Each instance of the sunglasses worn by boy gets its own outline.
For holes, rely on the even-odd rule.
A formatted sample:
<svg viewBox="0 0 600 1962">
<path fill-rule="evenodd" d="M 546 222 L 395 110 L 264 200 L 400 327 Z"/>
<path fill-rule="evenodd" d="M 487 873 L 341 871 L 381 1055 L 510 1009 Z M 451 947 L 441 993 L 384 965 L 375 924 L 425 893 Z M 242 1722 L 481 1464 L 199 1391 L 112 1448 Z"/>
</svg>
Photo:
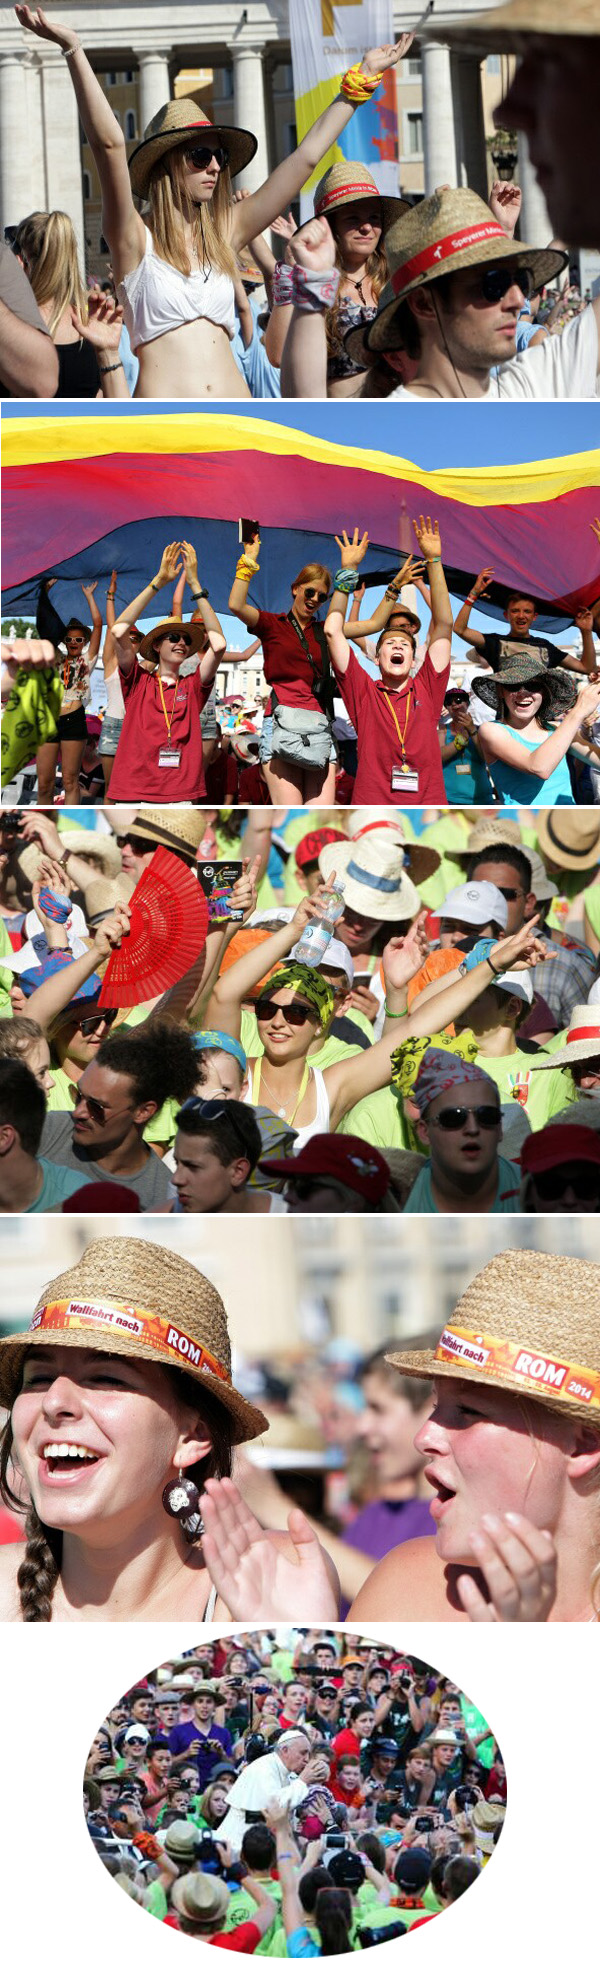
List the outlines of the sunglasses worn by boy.
<svg viewBox="0 0 600 1962">
<path fill-rule="evenodd" d="M 287 1005 L 283 1005 L 268 999 L 257 1002 L 255 1011 L 257 1020 L 262 1021 L 271 1021 L 280 1012 L 289 1025 L 295 1027 L 303 1026 L 312 1017 L 312 1012 L 309 1007 L 301 1003 L 291 1003 Z"/>
<path fill-rule="evenodd" d="M 480 288 L 482 296 L 489 304 L 498 303 L 515 284 L 526 299 L 530 298 L 533 290 L 533 276 L 531 268 L 511 264 L 483 267 L 480 273 Z"/>
<path fill-rule="evenodd" d="M 453 1132 L 464 1128 L 469 1118 L 474 1117 L 481 1128 L 490 1130 L 501 1126 L 501 1111 L 499 1106 L 486 1104 L 466 1107 L 450 1107 L 434 1115 L 428 1122 L 446 1131 Z"/>
<path fill-rule="evenodd" d="M 600 1200 L 600 1167 L 581 1163 L 573 1163 L 551 1168 L 531 1175 L 539 1198 L 546 1203 L 559 1202 L 570 1189 L 579 1204 Z"/>
<path fill-rule="evenodd" d="M 185 153 L 187 162 L 191 164 L 195 169 L 202 170 L 207 169 L 213 159 L 217 162 L 219 169 L 224 170 L 229 165 L 229 153 L 223 145 L 217 144 L 206 144 L 187 149 Z"/>
</svg>

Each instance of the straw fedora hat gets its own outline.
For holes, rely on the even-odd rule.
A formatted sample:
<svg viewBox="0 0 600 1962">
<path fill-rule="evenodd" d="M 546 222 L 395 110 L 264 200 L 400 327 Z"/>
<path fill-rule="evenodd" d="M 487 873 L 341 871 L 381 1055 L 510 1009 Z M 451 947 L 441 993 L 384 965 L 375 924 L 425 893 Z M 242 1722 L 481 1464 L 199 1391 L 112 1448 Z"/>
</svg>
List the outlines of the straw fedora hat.
<svg viewBox="0 0 600 1962">
<path fill-rule="evenodd" d="M 483 14 L 465 18 L 461 23 L 444 24 L 443 42 L 492 52 L 524 53 L 529 50 L 532 37 L 543 38 L 555 35 L 596 38 L 599 32 L 598 0 L 573 0 L 572 10 L 566 13 L 561 0 L 509 0 L 509 4 Z M 439 35 L 439 22 L 437 29 L 424 27 L 422 34 L 423 39 L 436 39 Z"/>
<path fill-rule="evenodd" d="M 316 216 L 330 219 L 338 209 L 366 199 L 377 202 L 380 210 L 382 232 L 385 233 L 393 222 L 409 210 L 409 204 L 402 198 L 382 195 L 371 173 L 364 164 L 353 161 L 335 162 L 328 168 L 317 185 L 314 195 L 314 210 Z"/>
<path fill-rule="evenodd" d="M 512 261 L 515 270 L 529 268 L 536 292 L 562 270 L 566 262 L 566 253 L 550 250 L 541 250 L 511 241 L 481 198 L 466 188 L 438 190 L 411 209 L 392 225 L 386 237 L 386 249 L 391 276 L 380 296 L 377 315 L 368 328 L 368 344 L 371 349 L 402 346 L 402 330 L 394 315 L 409 293 L 449 272 L 504 260 Z"/>
<path fill-rule="evenodd" d="M 135 890 L 134 882 L 125 872 L 119 872 L 116 878 L 110 879 L 100 876 L 91 881 L 86 890 L 86 907 L 88 922 L 91 927 L 95 926 L 118 904 L 128 904 Z"/>
<path fill-rule="evenodd" d="M 230 1345 L 223 1300 L 209 1281 L 189 1262 L 161 1246 L 126 1236 L 93 1240 L 75 1266 L 52 1278 L 42 1293 L 29 1330 L 0 1340 L 0 1402 L 10 1408 L 17 1392 L 24 1358 L 31 1347 L 55 1343 L 147 1360 L 182 1370 L 227 1408 L 234 1421 L 236 1443 L 257 1436 L 268 1428 L 266 1416 L 232 1387 Z"/>
<path fill-rule="evenodd" d="M 580 1060 L 600 1056 L 600 1010 L 589 1003 L 575 1007 L 571 1010 L 571 1018 L 564 1046 L 538 1058 L 531 1058 L 528 1066 L 536 1070 L 567 1067 Z"/>
<path fill-rule="evenodd" d="M 129 168 L 132 190 L 138 198 L 146 197 L 153 168 L 172 150 L 188 147 L 195 142 L 201 147 L 204 134 L 221 144 L 228 151 L 230 176 L 234 176 L 250 162 L 257 150 L 257 138 L 245 129 L 212 124 L 193 96 L 185 96 L 169 102 L 162 106 L 146 127 L 143 139 L 129 157 Z"/>
<path fill-rule="evenodd" d="M 349 813 L 347 828 L 348 837 L 353 840 L 384 831 L 395 834 L 394 842 L 401 841 L 404 855 L 404 866 L 416 885 L 423 883 L 438 870 L 441 862 L 439 853 L 432 848 L 415 843 L 404 835 L 404 827 L 400 817 L 387 807 L 361 807 Z"/>
<path fill-rule="evenodd" d="M 600 865 L 600 816 L 590 810 L 564 811 L 559 808 L 547 808 L 539 813 L 537 824 L 538 843 L 541 851 L 553 862 L 566 869 L 581 871 L 592 869 Z"/>
<path fill-rule="evenodd" d="M 197 858 L 197 853 L 206 829 L 206 815 L 201 813 L 173 807 L 149 807 L 139 810 L 129 826 L 127 835 L 156 847 L 162 845 L 171 850 L 188 863 L 195 866 Z"/>
<path fill-rule="evenodd" d="M 142 660 L 155 658 L 154 647 L 155 642 L 170 631 L 178 629 L 190 637 L 191 644 L 186 653 L 186 662 L 193 654 L 204 650 L 206 641 L 206 630 L 201 622 L 182 621 L 181 617 L 169 617 L 158 622 L 152 631 L 146 634 L 138 645 L 137 654 Z"/>
<path fill-rule="evenodd" d="M 419 893 L 404 869 L 405 845 L 391 825 L 378 833 L 368 833 L 354 843 L 350 840 L 325 846 L 319 856 L 319 866 L 326 880 L 333 871 L 343 880 L 345 905 L 369 918 L 382 921 L 407 920 L 414 918 L 419 909 Z"/>
<path fill-rule="evenodd" d="M 434 1349 L 395 1351 L 386 1359 L 405 1374 L 428 1378 L 442 1377 L 494 1386 L 542 1402 L 545 1408 L 581 1418 L 600 1429 L 600 1265 L 577 1258 L 552 1255 L 529 1250 L 510 1249 L 494 1256 L 468 1286 Z"/>
<path fill-rule="evenodd" d="M 445 849 L 448 857 L 459 861 L 478 856 L 480 852 L 490 846 L 499 847 L 505 845 L 523 849 L 521 838 L 521 828 L 518 822 L 508 819 L 482 817 L 476 820 L 469 833 L 468 838 L 463 841 L 448 844 Z"/>
<path fill-rule="evenodd" d="M 544 691 L 545 705 L 551 715 L 563 713 L 573 706 L 578 691 L 572 678 L 558 669 L 548 670 L 537 656 L 515 652 L 503 663 L 499 674 L 479 674 L 472 681 L 472 692 L 489 707 L 498 710 L 500 698 L 499 691 L 504 688 L 517 688 L 531 684 Z M 600 836 L 600 825 L 596 819 L 596 827 Z"/>
<path fill-rule="evenodd" d="M 171 1891 L 171 1899 L 176 1912 L 188 1920 L 197 1922 L 199 1926 L 208 1926 L 223 1919 L 230 1903 L 230 1895 L 225 1881 L 215 1876 L 201 1871 L 182 1876 L 174 1882 Z"/>
</svg>

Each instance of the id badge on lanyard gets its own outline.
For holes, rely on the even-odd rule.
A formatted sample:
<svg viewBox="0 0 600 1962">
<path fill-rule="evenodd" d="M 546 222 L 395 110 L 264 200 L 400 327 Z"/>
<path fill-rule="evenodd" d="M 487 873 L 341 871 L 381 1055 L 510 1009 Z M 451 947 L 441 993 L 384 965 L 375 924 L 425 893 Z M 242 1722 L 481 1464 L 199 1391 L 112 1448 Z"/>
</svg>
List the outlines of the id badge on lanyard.
<svg viewBox="0 0 600 1962">
<path fill-rule="evenodd" d="M 412 707 L 412 691 L 409 685 L 404 728 L 401 732 L 395 709 L 387 692 L 383 691 L 384 697 L 395 725 L 401 752 L 401 763 L 392 765 L 390 786 L 392 792 L 407 795 L 419 795 L 419 780 L 418 771 L 410 766 L 406 759 L 406 738 Z"/>
<path fill-rule="evenodd" d="M 158 754 L 158 768 L 170 768 L 174 769 L 180 766 L 182 753 L 181 746 L 172 742 L 171 732 L 175 710 L 178 701 L 179 679 L 175 682 L 170 718 L 165 705 L 162 677 L 159 676 L 159 690 L 162 708 L 167 731 L 167 743 L 160 746 Z M 185 702 L 185 690 L 184 690 L 183 698 Z"/>
<path fill-rule="evenodd" d="M 181 749 L 168 744 L 159 748 L 158 757 L 158 764 L 160 768 L 179 768 L 181 761 Z"/>
</svg>

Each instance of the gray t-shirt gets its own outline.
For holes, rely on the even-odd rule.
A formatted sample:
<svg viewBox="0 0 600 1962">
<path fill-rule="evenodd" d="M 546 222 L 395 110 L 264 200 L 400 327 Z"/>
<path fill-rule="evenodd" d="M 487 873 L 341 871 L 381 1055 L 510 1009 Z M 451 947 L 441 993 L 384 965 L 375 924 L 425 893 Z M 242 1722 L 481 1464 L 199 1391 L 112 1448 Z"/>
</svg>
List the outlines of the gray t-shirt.
<svg viewBox="0 0 600 1962">
<path fill-rule="evenodd" d="M 47 1113 L 42 1136 L 40 1156 L 82 1173 L 91 1181 L 100 1180 L 124 1185 L 139 1196 L 141 1211 L 169 1210 L 175 1191 L 170 1172 L 156 1153 L 150 1149 L 145 1167 L 134 1175 L 111 1174 L 74 1141 L 72 1115 L 67 1110 Z"/>
</svg>

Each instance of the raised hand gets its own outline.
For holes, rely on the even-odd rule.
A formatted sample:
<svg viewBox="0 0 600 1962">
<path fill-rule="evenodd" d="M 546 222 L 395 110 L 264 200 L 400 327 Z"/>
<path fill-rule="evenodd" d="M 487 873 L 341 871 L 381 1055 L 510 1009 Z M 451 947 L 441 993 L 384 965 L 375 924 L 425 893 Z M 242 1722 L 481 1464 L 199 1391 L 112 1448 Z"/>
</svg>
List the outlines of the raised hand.
<svg viewBox="0 0 600 1962">
<path fill-rule="evenodd" d="M 580 691 L 577 698 L 576 707 L 580 722 L 588 720 L 594 720 L 600 709 L 600 680 L 586 684 Z"/>
<path fill-rule="evenodd" d="M 389 582 L 388 590 L 394 589 L 398 594 L 402 589 L 404 585 L 416 583 L 425 571 L 425 560 L 416 558 L 413 554 L 410 554 L 403 565 Z"/>
<path fill-rule="evenodd" d="M 294 236 L 298 229 L 296 222 L 290 209 L 287 215 L 281 214 L 273 221 L 270 228 L 273 233 L 284 238 L 289 242 Z"/>
<path fill-rule="evenodd" d="M 433 522 L 429 517 L 425 517 L 421 514 L 419 520 L 413 520 L 413 528 L 419 544 L 421 554 L 427 561 L 442 557 L 442 552 L 438 521 Z"/>
<path fill-rule="evenodd" d="M 129 932 L 130 922 L 130 908 L 122 902 L 115 906 L 114 910 L 103 919 L 94 936 L 94 952 L 99 960 L 106 958 L 116 948 L 120 947 L 122 939 Z"/>
<path fill-rule="evenodd" d="M 297 230 L 289 242 L 290 257 L 292 261 L 311 271 L 330 271 L 336 266 L 336 249 L 335 240 L 327 219 L 322 217 L 311 219 L 301 228 Z"/>
<path fill-rule="evenodd" d="M 582 633 L 593 629 L 594 617 L 592 610 L 589 608 L 581 608 L 575 615 L 575 624 Z"/>
<path fill-rule="evenodd" d="M 369 535 L 366 531 L 360 536 L 359 527 L 355 526 L 351 540 L 348 536 L 347 531 L 343 531 L 341 537 L 335 535 L 335 541 L 340 548 L 342 569 L 356 569 L 364 558 L 368 547 Z"/>
<path fill-rule="evenodd" d="M 419 972 L 429 952 L 429 942 L 425 928 L 425 911 L 423 911 L 412 924 L 405 936 L 393 936 L 388 942 L 383 955 L 383 967 L 386 986 L 389 990 L 400 990 Z"/>
<path fill-rule="evenodd" d="M 480 596 L 488 589 L 492 582 L 494 577 L 494 567 L 485 567 L 477 576 L 471 588 L 471 597 L 475 598 Z"/>
<path fill-rule="evenodd" d="M 89 600 L 97 589 L 98 581 L 96 580 L 86 585 L 81 581 L 81 590 L 85 597 Z"/>
<path fill-rule="evenodd" d="M 40 7 L 33 9 L 26 5 L 15 5 L 15 13 L 20 25 L 38 36 L 51 42 L 65 50 L 69 48 L 75 49 L 80 45 L 76 34 L 72 28 L 58 22 L 51 23 Z"/>
<path fill-rule="evenodd" d="M 199 1505 L 205 1528 L 201 1546 L 210 1578 L 234 1620 L 272 1621 L 276 1618 L 318 1622 L 338 1617 L 338 1601 L 323 1549 L 303 1513 L 295 1507 L 288 1516 L 289 1545 L 284 1551 L 282 1536 L 269 1534 L 261 1527 L 231 1479 L 208 1479 Z"/>
<path fill-rule="evenodd" d="M 184 566 L 188 580 L 192 579 L 196 580 L 198 576 L 197 554 L 193 545 L 187 541 L 182 541 L 180 547 Z"/>
<path fill-rule="evenodd" d="M 118 352 L 121 339 L 124 318 L 123 309 L 112 296 L 98 289 L 89 294 L 87 321 L 82 318 L 73 304 L 71 308 L 72 320 L 78 334 L 98 351 Z"/>
<path fill-rule="evenodd" d="M 262 860 L 262 856 L 259 852 L 251 863 L 249 858 L 243 858 L 243 872 L 235 882 L 228 900 L 229 911 L 237 911 L 243 909 L 243 924 L 249 919 L 256 908 L 257 900 L 257 883 Z"/>
<path fill-rule="evenodd" d="M 413 42 L 414 37 L 413 33 L 403 33 L 395 44 L 385 44 L 367 51 L 362 59 L 361 66 L 364 73 L 368 76 L 382 73 L 391 67 L 396 66 L 409 50 Z"/>
<path fill-rule="evenodd" d="M 543 1621 L 548 1618 L 556 1596 L 557 1574 L 557 1557 L 552 1535 L 547 1531 L 539 1529 L 521 1515 L 510 1512 L 503 1515 L 483 1514 L 479 1530 L 470 1535 L 470 1544 L 490 1597 L 488 1602 L 474 1575 L 462 1574 L 457 1582 L 457 1591 L 463 1607 L 472 1621 L 502 1622 Z"/>
<path fill-rule="evenodd" d="M 492 185 L 488 201 L 490 210 L 509 238 L 513 237 L 520 214 L 522 201 L 522 191 L 517 184 L 496 180 Z"/>
<path fill-rule="evenodd" d="M 164 549 L 159 570 L 155 577 L 154 584 L 166 585 L 176 578 L 179 568 L 179 553 L 182 548 L 180 541 L 169 543 Z"/>
<path fill-rule="evenodd" d="M 513 967 L 528 967 L 539 964 L 545 960 L 555 958 L 558 950 L 550 947 L 545 940 L 537 938 L 535 930 L 539 923 L 540 915 L 536 913 L 531 919 L 525 921 L 517 932 L 495 943 L 492 953 L 493 966 L 498 972 Z"/>
</svg>

